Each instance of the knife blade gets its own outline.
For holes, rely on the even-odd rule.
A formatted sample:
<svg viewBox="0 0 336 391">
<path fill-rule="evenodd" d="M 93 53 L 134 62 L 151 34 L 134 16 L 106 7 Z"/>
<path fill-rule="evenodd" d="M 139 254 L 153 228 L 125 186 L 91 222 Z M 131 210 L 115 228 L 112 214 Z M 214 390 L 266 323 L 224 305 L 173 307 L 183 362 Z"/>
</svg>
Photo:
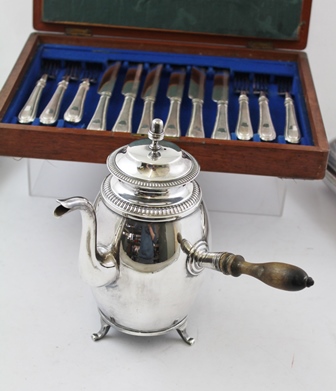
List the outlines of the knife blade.
<svg viewBox="0 0 336 391">
<path fill-rule="evenodd" d="M 132 66 L 128 69 L 125 77 L 122 92 L 125 98 L 121 109 L 118 117 L 112 129 L 113 132 L 125 132 L 132 133 L 132 117 L 134 102 L 136 98 L 138 92 L 143 65 L 138 63 L 138 65 Z"/>
<path fill-rule="evenodd" d="M 164 129 L 165 136 L 172 137 L 179 137 L 181 133 L 180 128 L 180 108 L 184 87 L 185 77 L 186 73 L 184 68 L 179 70 L 173 71 L 170 77 L 169 84 L 167 92 L 167 96 L 170 100 L 170 105 L 168 115 Z"/>
<path fill-rule="evenodd" d="M 144 101 L 144 107 L 137 133 L 140 134 L 147 134 L 150 129 L 153 118 L 153 110 L 158 88 L 159 87 L 160 77 L 163 66 L 162 64 L 159 64 L 148 73 L 146 78 L 142 92 L 142 98 Z"/>
<path fill-rule="evenodd" d="M 203 106 L 206 74 L 203 69 L 199 68 L 193 67 L 191 72 L 189 88 L 188 95 L 191 100 L 193 105 L 191 119 L 189 127 L 186 136 L 191 137 L 204 138 L 205 134 L 203 124 Z"/>
<path fill-rule="evenodd" d="M 121 63 L 120 61 L 117 61 L 105 71 L 98 88 L 98 93 L 100 96 L 99 101 L 94 114 L 87 128 L 91 130 L 101 131 L 106 130 L 106 119 L 108 104 L 113 91 Z"/>
<path fill-rule="evenodd" d="M 217 103 L 217 113 L 214 127 L 211 138 L 216 139 L 231 140 L 230 133 L 228 123 L 228 106 L 229 84 L 229 77 L 230 75 L 228 70 L 224 70 L 223 72 L 215 74 L 212 95 L 212 100 Z"/>
</svg>

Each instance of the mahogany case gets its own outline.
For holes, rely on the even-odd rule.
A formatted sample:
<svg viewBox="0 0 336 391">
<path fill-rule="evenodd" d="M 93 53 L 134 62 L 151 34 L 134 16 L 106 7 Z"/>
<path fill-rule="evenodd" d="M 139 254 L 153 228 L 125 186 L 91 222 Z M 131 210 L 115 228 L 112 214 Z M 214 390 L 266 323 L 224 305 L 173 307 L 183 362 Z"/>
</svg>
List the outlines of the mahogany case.
<svg viewBox="0 0 336 391">
<path fill-rule="evenodd" d="M 169 30 L 169 21 L 157 22 L 158 15 L 165 15 L 165 7 L 171 7 L 166 14 L 181 15 L 183 11 L 174 9 L 174 2 L 162 1 L 159 10 L 153 1 L 150 19 L 143 16 L 147 9 L 137 8 L 141 2 L 129 0 L 127 9 L 122 9 L 124 2 L 115 0 L 115 9 L 109 10 L 106 0 L 93 2 L 102 10 L 96 15 L 90 12 L 90 1 L 81 2 L 85 13 L 89 14 L 84 23 L 81 17 L 70 23 L 64 15 L 57 15 L 56 20 L 51 19 L 53 0 L 34 0 L 34 28 L 43 32 L 33 33 L 29 38 L 0 94 L 0 155 L 87 162 L 104 163 L 110 152 L 143 136 L 135 133 L 142 111 L 141 89 L 147 72 L 156 64 L 163 63 L 163 68 L 158 93 L 154 108 L 154 116 L 166 120 L 170 103 L 166 95 L 170 75 L 173 69 L 182 67 L 186 69 L 186 82 L 181 107 L 181 137 L 168 139 L 195 156 L 203 171 L 209 171 L 310 179 L 322 179 L 325 175 L 328 153 L 328 144 L 325 132 L 307 56 L 302 50 L 306 45 L 308 34 L 311 0 L 299 0 L 300 10 L 296 29 L 289 29 L 290 33 L 260 27 L 273 22 L 278 26 L 283 26 L 273 16 L 267 17 L 269 10 L 259 10 L 257 15 L 250 15 L 252 8 L 245 6 L 243 21 L 231 24 L 246 26 L 244 17 L 253 20 L 259 18 L 259 29 L 254 33 L 250 30 L 216 33 L 221 27 L 220 16 L 226 14 L 227 26 L 231 20 L 225 10 L 231 2 L 225 1 L 219 2 L 218 21 L 215 17 L 210 23 L 203 20 L 202 12 L 190 15 L 195 5 L 201 7 L 201 1 L 186 2 L 182 20 L 173 21 Z M 101 68 L 100 78 L 105 69 L 115 61 L 121 61 L 121 66 L 109 106 L 106 131 L 95 131 L 86 129 L 99 99 L 97 92 L 99 82 L 91 87 L 87 96 L 83 120 L 78 124 L 70 124 L 63 120 L 63 114 L 75 94 L 79 83 L 70 83 L 62 104 L 60 116 L 55 126 L 40 125 L 38 116 L 47 103 L 61 78 L 67 61 L 80 62 L 84 68 L 87 63 L 98 62 Z M 133 120 L 133 133 L 120 133 L 111 131 L 123 101 L 121 91 L 125 74 L 129 64 L 143 63 L 144 70 L 138 96 L 134 105 Z M 206 71 L 206 82 L 203 115 L 206 138 L 190 138 L 185 135 L 190 121 L 192 104 L 188 96 L 188 82 L 192 66 L 201 67 Z M 211 98 L 214 74 L 224 69 L 230 70 L 229 109 L 228 113 L 231 140 L 218 140 L 210 138 L 217 111 L 217 105 Z M 45 59 L 58 60 L 61 70 L 55 80 L 48 81 L 42 95 L 37 117 L 31 124 L 19 124 L 17 116 L 40 76 L 42 63 Z M 257 133 L 259 117 L 258 96 L 253 91 L 253 79 L 256 74 L 267 74 L 269 78 L 269 105 L 278 137 L 272 142 L 262 142 Z M 238 95 L 235 89 L 235 76 L 242 72 L 248 75 L 250 82 L 250 109 L 254 135 L 251 141 L 241 141 L 234 136 L 238 113 Z M 289 77 L 292 81 L 291 91 L 302 136 L 300 144 L 290 144 L 285 141 L 283 132 L 285 121 L 284 97 L 279 94 L 277 80 L 281 77 Z M 132 25 L 108 25 L 106 21 L 113 19 L 112 14 L 123 15 L 125 20 L 131 20 Z M 79 2 L 66 0 L 67 4 L 75 5 Z M 217 31 L 208 31 L 209 23 Z M 271 0 L 270 7 L 280 3 Z M 183 20 L 191 20 L 190 25 L 184 24 Z M 246 3 L 258 5 L 258 0 Z M 290 7 L 294 2 L 287 1 L 286 5 Z M 236 15 L 241 15 L 238 9 L 234 9 Z M 239 34 L 251 34 L 245 38 Z M 144 20 L 144 27 L 139 25 Z"/>
</svg>

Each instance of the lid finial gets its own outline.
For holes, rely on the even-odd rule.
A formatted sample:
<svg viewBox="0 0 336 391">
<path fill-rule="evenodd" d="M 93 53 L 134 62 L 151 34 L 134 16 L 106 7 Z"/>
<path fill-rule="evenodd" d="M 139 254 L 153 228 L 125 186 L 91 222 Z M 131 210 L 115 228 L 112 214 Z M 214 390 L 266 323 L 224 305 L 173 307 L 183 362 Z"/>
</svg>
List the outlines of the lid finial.
<svg viewBox="0 0 336 391">
<path fill-rule="evenodd" d="M 152 121 L 152 125 L 151 128 L 148 132 L 148 138 L 153 141 L 152 142 L 149 146 L 151 150 L 150 156 L 154 159 L 156 159 L 160 157 L 159 149 L 160 151 L 161 147 L 161 144 L 160 146 L 159 141 L 163 140 L 164 136 L 164 125 L 162 120 L 157 118 Z"/>
</svg>

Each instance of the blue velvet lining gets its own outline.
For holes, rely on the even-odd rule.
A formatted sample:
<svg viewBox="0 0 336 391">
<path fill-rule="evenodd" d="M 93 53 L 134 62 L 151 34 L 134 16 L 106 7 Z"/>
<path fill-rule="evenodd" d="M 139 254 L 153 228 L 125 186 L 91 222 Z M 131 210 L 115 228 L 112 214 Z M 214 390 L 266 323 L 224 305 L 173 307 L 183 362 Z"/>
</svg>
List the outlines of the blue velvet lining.
<svg viewBox="0 0 336 391">
<path fill-rule="evenodd" d="M 63 114 L 72 101 L 80 82 L 70 82 L 62 103 L 60 117 L 55 126 L 62 128 L 86 128 L 94 112 L 99 99 L 97 92 L 99 81 L 104 71 L 109 65 L 118 60 L 122 63 L 109 105 L 107 119 L 107 130 L 112 129 L 121 108 L 124 98 L 121 92 L 124 78 L 129 64 L 144 63 L 139 92 L 134 105 L 132 128 L 135 133 L 143 111 L 143 101 L 141 97 L 141 90 L 147 73 L 156 64 L 164 64 L 161 76 L 159 88 L 154 108 L 154 116 L 166 120 L 169 108 L 169 100 L 166 96 L 171 71 L 175 68 L 185 67 L 187 72 L 183 97 L 181 107 L 181 116 L 180 120 L 182 136 L 186 134 L 191 116 L 192 103 L 188 96 L 188 89 L 191 67 L 195 65 L 206 69 L 206 84 L 203 111 L 204 128 L 207 138 L 211 137 L 217 110 L 217 104 L 212 101 L 212 91 L 214 74 L 222 69 L 230 69 L 229 116 L 229 126 L 232 140 L 236 139 L 234 132 L 238 116 L 238 95 L 234 88 L 234 77 L 239 72 L 247 72 L 251 81 L 249 94 L 251 119 L 254 131 L 253 142 L 260 142 L 257 132 L 259 117 L 258 95 L 252 93 L 253 78 L 255 74 L 265 74 L 270 76 L 268 96 L 270 110 L 277 134 L 277 138 L 273 143 L 285 143 L 283 135 L 285 124 L 285 117 L 284 96 L 278 94 L 277 76 L 286 76 L 292 78 L 292 86 L 291 93 L 295 103 L 297 117 L 302 134 L 301 145 L 313 145 L 310 126 L 296 62 L 262 60 L 180 54 L 112 49 L 46 44 L 40 46 L 20 86 L 3 119 L 5 123 L 18 123 L 17 116 L 29 96 L 41 74 L 41 64 L 44 59 L 52 59 L 60 61 L 60 67 L 56 78 L 48 81 L 42 95 L 37 116 L 32 125 L 40 125 L 38 117 L 50 99 L 65 71 L 65 62 L 70 61 L 80 62 L 83 69 L 90 63 L 98 63 L 101 69 L 97 84 L 92 85 L 87 95 L 83 119 L 79 124 L 72 124 L 63 120 Z"/>
</svg>

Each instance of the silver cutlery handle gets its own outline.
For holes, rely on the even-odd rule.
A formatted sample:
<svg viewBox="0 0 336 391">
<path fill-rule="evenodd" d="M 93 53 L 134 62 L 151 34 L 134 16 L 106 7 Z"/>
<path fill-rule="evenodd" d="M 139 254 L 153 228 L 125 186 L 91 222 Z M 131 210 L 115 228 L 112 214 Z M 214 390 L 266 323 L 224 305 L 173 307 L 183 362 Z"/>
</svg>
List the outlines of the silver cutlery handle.
<svg viewBox="0 0 336 391">
<path fill-rule="evenodd" d="M 33 122 L 36 117 L 36 115 L 38 107 L 42 92 L 46 84 L 48 76 L 47 74 L 44 74 L 37 82 L 26 103 L 20 112 L 18 116 L 18 119 L 19 123 L 29 123 Z"/>
<path fill-rule="evenodd" d="M 239 98 L 239 111 L 238 120 L 235 132 L 238 139 L 241 140 L 248 140 L 252 139 L 253 135 L 253 130 L 250 117 L 249 104 L 249 99 L 247 95 L 242 93 Z"/>
<path fill-rule="evenodd" d="M 215 139 L 230 140 L 231 138 L 228 123 L 228 102 L 226 101 L 219 101 L 217 105 L 217 114 L 213 132 L 211 138 Z"/>
<path fill-rule="evenodd" d="M 181 132 L 180 131 L 180 125 L 179 121 L 180 115 L 180 110 L 181 100 L 179 99 L 171 99 L 170 102 L 169 112 L 168 115 L 164 129 L 164 132 L 165 136 L 172 137 L 180 137 Z"/>
<path fill-rule="evenodd" d="M 113 132 L 124 132 L 131 133 L 132 131 L 132 116 L 133 108 L 135 100 L 134 96 L 130 95 L 126 95 L 121 110 L 114 126 L 112 129 Z"/>
<path fill-rule="evenodd" d="M 64 114 L 64 119 L 69 122 L 78 123 L 80 122 L 83 116 L 85 98 L 88 91 L 90 87 L 90 82 L 87 80 L 83 80 L 83 81 L 79 86 L 78 90 L 72 102 L 69 107 Z"/>
<path fill-rule="evenodd" d="M 40 116 L 40 121 L 42 124 L 49 125 L 56 123 L 58 119 L 61 103 L 65 92 L 68 86 L 68 81 L 64 80 L 63 79 L 60 83 L 59 81 L 56 91 L 47 105 Z"/>
<path fill-rule="evenodd" d="M 286 110 L 286 121 L 284 135 L 285 139 L 287 142 L 296 144 L 300 142 L 301 137 L 301 133 L 298 124 L 295 112 L 295 108 L 293 100 L 290 95 L 291 94 L 286 93 L 285 102 L 284 102 Z"/>
<path fill-rule="evenodd" d="M 262 141 L 272 141 L 276 138 L 276 134 L 274 126 L 272 120 L 269 107 L 268 98 L 264 95 L 262 94 L 259 98 L 258 100 L 259 104 L 259 122 L 258 133 Z"/>
<path fill-rule="evenodd" d="M 94 114 L 87 128 L 88 129 L 98 131 L 102 131 L 106 130 L 106 116 L 109 102 L 111 94 L 102 94 L 100 97 L 99 101 Z"/>
<path fill-rule="evenodd" d="M 147 134 L 151 127 L 153 116 L 154 100 L 152 99 L 146 99 L 144 102 L 144 107 L 142 115 L 138 129 L 137 133 L 140 134 Z"/>
<path fill-rule="evenodd" d="M 203 124 L 203 102 L 202 100 L 194 99 L 193 102 L 193 106 L 192 115 L 190 123 L 189 128 L 186 135 L 187 137 L 204 138 L 205 134 Z"/>
</svg>

